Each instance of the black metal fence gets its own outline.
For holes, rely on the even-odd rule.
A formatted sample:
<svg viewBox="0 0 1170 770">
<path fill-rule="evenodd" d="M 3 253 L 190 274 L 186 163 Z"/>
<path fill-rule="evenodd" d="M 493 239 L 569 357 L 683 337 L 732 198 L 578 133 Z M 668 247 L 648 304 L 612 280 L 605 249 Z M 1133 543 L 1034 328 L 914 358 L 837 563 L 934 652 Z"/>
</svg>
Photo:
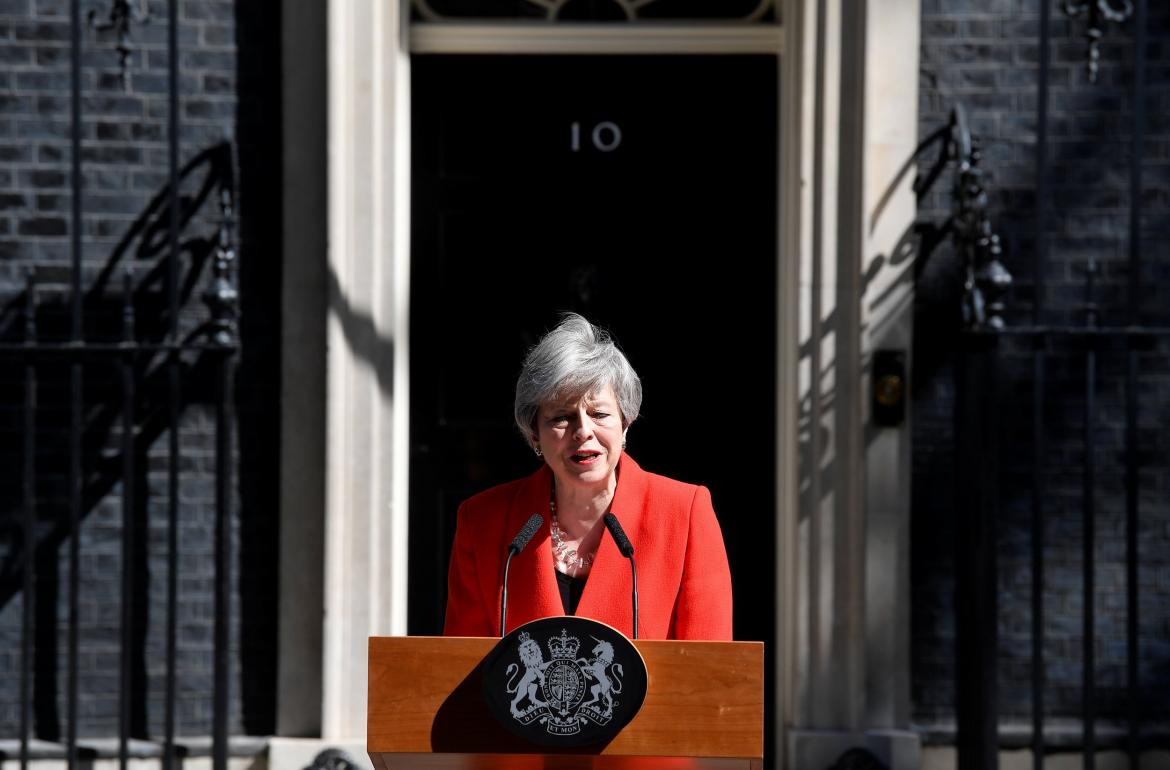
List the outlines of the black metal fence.
<svg viewBox="0 0 1170 770">
<path fill-rule="evenodd" d="M 188 749 L 176 740 L 180 501 L 185 481 L 180 426 L 186 408 L 198 402 L 214 411 L 214 591 L 212 753 L 215 770 L 225 770 L 228 752 L 229 624 L 232 612 L 233 383 L 238 351 L 235 233 L 235 161 L 231 144 L 223 143 L 201 151 L 180 168 L 179 1 L 167 1 L 168 105 L 167 184 L 130 228 L 108 261 L 97 270 L 82 262 L 86 192 L 83 186 L 82 35 L 85 22 L 79 0 L 71 0 L 70 78 L 71 205 L 68 271 L 30 270 L 24 290 L 4 311 L 18 332 L 0 338 L 0 365 L 9 393 L 18 393 L 14 435 L 19 435 L 19 535 L 10 538 L 4 582 L 5 599 L 21 593 L 19 712 L 19 759 L 22 769 L 50 740 L 71 770 L 93 754 L 93 742 L 79 738 L 79 660 L 83 644 L 79 604 L 83 521 L 101 500 L 120 491 L 120 591 L 117 650 L 117 756 L 123 769 L 131 756 L 160 756 L 164 767 L 172 768 Z M 145 738 L 146 651 L 142 636 L 147 549 L 159 547 L 148 539 L 147 511 L 165 508 L 165 682 L 163 727 L 152 747 L 134 746 L 132 740 Z M 66 548 L 64 688 L 59 688 L 56 666 L 57 587 L 39 579 L 41 565 L 55 561 Z M 123 78 L 127 59 L 126 30 L 135 10 L 127 3 L 114 3 L 107 26 L 117 31 Z M 209 201 L 215 203 L 216 237 L 210 240 L 183 239 Z M 145 478 L 158 453 L 149 450 L 166 436 L 164 491 L 153 495 Z M 44 600 L 38 593 L 51 589 L 55 595 Z M 64 702 L 64 715 L 57 714 L 58 697 Z"/>
<path fill-rule="evenodd" d="M 1083 265 L 1079 323 L 1069 323 L 1045 304 L 1055 203 L 1050 178 L 1049 78 L 1053 3 L 1040 2 L 1035 161 L 1036 214 L 1030 321 L 1018 324 L 1005 323 L 1003 297 L 1008 282 L 998 270 L 998 246 L 985 217 L 977 228 L 954 227 L 955 244 L 966 266 L 963 333 L 956 368 L 955 422 L 958 505 L 956 564 L 956 712 L 959 767 L 965 770 L 996 768 L 1004 741 L 999 695 L 1000 635 L 998 532 L 1004 513 L 1004 473 L 1010 470 L 1031 484 L 1022 496 L 1030 507 L 1031 723 L 1033 766 L 1040 769 L 1054 744 L 1046 738 L 1046 630 L 1053 613 L 1070 610 L 1045 606 L 1046 558 L 1055 526 L 1052 477 L 1058 472 L 1079 474 L 1081 539 L 1080 613 L 1080 682 L 1079 745 L 1085 768 L 1093 768 L 1103 747 L 1124 749 L 1131 768 L 1139 767 L 1139 755 L 1153 744 L 1143 725 L 1143 688 L 1158 685 L 1142 681 L 1140 659 L 1139 547 L 1144 473 L 1166 462 L 1142 446 L 1143 428 L 1139 423 L 1144 381 L 1157 388 L 1148 366 L 1170 339 L 1170 328 L 1143 318 L 1143 180 L 1147 94 L 1147 1 L 1128 3 L 1064 3 L 1064 12 L 1086 24 L 1088 81 L 1097 82 L 1099 43 L 1106 21 L 1125 21 L 1132 25 L 1133 44 L 1128 135 L 1128 200 L 1127 259 L 1113 271 L 1127 273 L 1124 295 L 1112 308 L 1103 301 L 1099 282 L 1103 261 L 1092 257 Z M 1104 741 L 1099 729 L 1102 698 L 1097 657 L 1103 641 L 1098 621 L 1101 500 L 1120 496 L 1124 533 L 1124 707 L 1111 712 L 1111 735 Z M 1068 431 L 1055 423 L 1053 366 L 1061 368 L 1061 387 L 1079 380 L 1079 445 L 1070 453 Z M 965 211 L 985 208 L 986 200 L 977 175 L 961 179 L 979 161 L 959 152 L 960 169 L 956 195 L 961 225 Z M 1102 462 L 1102 399 L 1107 392 L 1111 409 L 1121 404 L 1121 451 Z M 1013 398 L 1024 405 L 1016 414 L 1031 414 L 1030 424 L 1004 425 L 1004 402 Z M 1030 457 L 1007 451 L 1005 444 L 1023 435 L 1030 445 Z M 1121 483 L 1103 490 L 1101 465 L 1106 461 Z M 1080 458 L 1076 466 L 1055 468 L 1053 455 Z M 1025 373 L 1010 383 L 1017 392 L 1006 394 L 1006 368 Z M 1051 439 L 1057 426 L 1066 437 Z M 1155 541 L 1146 548 L 1166 548 Z"/>
</svg>

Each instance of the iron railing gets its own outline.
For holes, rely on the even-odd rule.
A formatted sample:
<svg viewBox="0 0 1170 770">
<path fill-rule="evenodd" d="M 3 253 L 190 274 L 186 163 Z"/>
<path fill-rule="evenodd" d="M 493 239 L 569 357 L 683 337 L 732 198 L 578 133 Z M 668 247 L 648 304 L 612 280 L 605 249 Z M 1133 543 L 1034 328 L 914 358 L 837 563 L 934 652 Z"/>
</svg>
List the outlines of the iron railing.
<svg viewBox="0 0 1170 770">
<path fill-rule="evenodd" d="M 170 770 L 186 751 L 176 738 L 180 494 L 182 490 L 180 423 L 186 408 L 197 401 L 214 405 L 214 633 L 211 753 L 215 770 L 226 770 L 228 753 L 229 623 L 232 613 L 233 382 L 238 350 L 234 236 L 235 164 L 231 144 L 223 143 L 202 151 L 180 168 L 178 0 L 167 1 L 168 105 L 168 184 L 133 225 L 95 278 L 83 263 L 82 58 L 83 19 L 80 0 L 70 0 L 70 134 L 71 162 L 70 263 L 65 287 L 30 270 L 21 301 L 11 306 L 21 318 L 19 337 L 0 339 L 0 367 L 20 373 L 20 537 L 9 546 L 19 553 L 19 582 L 3 590 L 24 595 L 20 639 L 19 762 L 25 769 L 33 756 L 34 740 L 48 733 L 72 770 L 94 754 L 89 742 L 79 738 L 79 659 L 82 649 L 79 612 L 82 524 L 89 511 L 119 484 L 121 499 L 121 563 L 117 757 L 124 770 L 132 755 L 143 753 L 131 741 L 142 738 L 145 688 L 134 680 L 145 668 L 145 651 L 134 635 L 142 602 L 148 484 L 143 482 L 150 444 L 167 433 L 165 503 L 166 559 L 165 682 L 163 730 L 153 753 Z M 58 725 L 41 725 L 37 705 L 58 698 L 56 677 L 37 677 L 36 654 L 56 655 L 38 622 L 38 565 L 55 558 L 60 548 L 68 548 L 63 737 Z M 218 202 L 217 237 L 203 251 L 179 240 L 207 200 Z M 128 24 L 144 20 L 127 2 L 114 2 L 106 27 L 117 30 L 122 81 L 126 78 Z M 38 498 L 38 491 L 61 476 L 66 491 L 63 512 L 46 528 L 58 507 Z M 202 314 L 187 308 L 202 274 L 209 272 Z M 67 414 L 63 458 L 45 451 L 58 445 L 57 411 Z M 100 328 L 108 319 L 112 296 L 121 332 L 112 337 Z M 43 328 L 64 317 L 64 331 Z M 132 260 L 144 267 L 119 269 Z M 67 382 L 63 404 L 58 385 Z"/>
<path fill-rule="evenodd" d="M 1050 426 L 1045 419 L 1052 385 L 1048 368 L 1055 357 L 1079 357 L 1082 383 L 1081 544 L 1081 690 L 1079 743 L 1084 768 L 1092 769 L 1103 744 L 1098 732 L 1099 712 L 1096 561 L 1101 483 L 1096 432 L 1101 424 L 1102 356 L 1118 353 L 1124 357 L 1124 375 L 1119 391 L 1124 405 L 1122 469 L 1125 531 L 1125 707 L 1123 744 L 1131 768 L 1137 768 L 1143 745 L 1142 685 L 1139 673 L 1139 580 L 1140 472 L 1143 468 L 1138 419 L 1141 353 L 1170 338 L 1170 327 L 1143 323 L 1139 311 L 1142 288 L 1142 182 L 1146 100 L 1147 1 L 1063 3 L 1067 15 L 1087 17 L 1088 80 L 1095 83 L 1099 69 L 1098 43 L 1105 22 L 1130 19 L 1134 31 L 1129 135 L 1128 286 L 1120 323 L 1105 324 L 1097 284 L 1101 263 L 1091 256 L 1084 267 L 1082 323 L 1052 322 L 1043 291 L 1050 263 L 1049 244 L 1054 213 L 1050 180 L 1049 109 L 1052 2 L 1040 0 L 1036 156 L 1036 218 L 1032 273 L 1034 291 L 1029 324 L 1004 324 L 998 313 L 988 320 L 966 310 L 956 373 L 956 458 L 959 490 L 956 565 L 956 712 L 959 767 L 965 770 L 989 770 L 998 767 L 1001 719 L 997 688 L 999 642 L 996 526 L 1002 512 L 1002 372 L 1007 363 L 1004 346 L 1024 345 L 1030 360 L 1031 462 L 1030 473 L 1031 746 L 1034 768 L 1041 769 L 1051 745 L 1046 741 L 1046 702 L 1045 619 L 1055 609 L 1044 606 L 1045 552 L 1051 523 L 1045 509 Z M 981 231 L 953 229 L 958 253 L 979 253 Z M 961 212 L 971 201 L 961 185 L 956 188 L 956 206 Z"/>
</svg>

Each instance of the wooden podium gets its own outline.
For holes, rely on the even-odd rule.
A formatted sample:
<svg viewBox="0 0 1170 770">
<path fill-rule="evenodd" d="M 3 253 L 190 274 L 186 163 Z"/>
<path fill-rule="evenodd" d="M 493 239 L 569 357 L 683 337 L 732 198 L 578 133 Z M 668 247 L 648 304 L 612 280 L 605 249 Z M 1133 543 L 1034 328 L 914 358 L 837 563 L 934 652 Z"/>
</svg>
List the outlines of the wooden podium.
<svg viewBox="0 0 1170 770">
<path fill-rule="evenodd" d="M 634 641 L 646 663 L 649 677 L 647 696 L 639 714 L 608 744 L 576 749 L 548 749 L 531 745 L 503 728 L 488 711 L 483 699 L 481 663 L 497 642 L 496 638 L 371 637 L 369 643 L 367 750 L 376 769 L 389 770 L 404 768 L 473 768 L 487 770 L 510 768 L 602 768 L 608 770 L 631 768 L 695 768 L 703 770 L 756 770 L 763 765 L 763 643 L 756 642 Z"/>
</svg>

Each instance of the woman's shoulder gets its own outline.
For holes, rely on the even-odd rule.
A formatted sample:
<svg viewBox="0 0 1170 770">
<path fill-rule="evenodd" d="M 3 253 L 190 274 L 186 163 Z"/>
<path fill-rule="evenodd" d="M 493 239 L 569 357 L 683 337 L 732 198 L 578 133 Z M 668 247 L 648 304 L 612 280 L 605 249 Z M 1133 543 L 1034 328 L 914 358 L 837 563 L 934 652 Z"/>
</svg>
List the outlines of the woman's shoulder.
<svg viewBox="0 0 1170 770">
<path fill-rule="evenodd" d="M 532 484 L 540 484 L 540 478 L 543 472 L 543 468 L 530 476 L 502 483 L 479 492 L 464 500 L 461 506 L 461 510 L 471 511 L 490 510 L 509 507 L 518 495 L 527 492 Z"/>
<path fill-rule="evenodd" d="M 523 478 L 494 486 L 473 495 L 464 501 L 461 508 L 470 511 L 499 508 L 508 506 L 519 488 L 524 483 Z"/>
<path fill-rule="evenodd" d="M 656 494 L 691 499 L 703 488 L 701 485 L 680 480 L 654 473 L 648 473 L 648 484 Z"/>
<path fill-rule="evenodd" d="M 630 459 L 629 469 L 623 469 L 632 482 L 632 486 L 641 488 L 647 496 L 680 504 L 689 505 L 699 496 L 704 493 L 709 494 L 702 485 L 688 482 L 644 470 Z"/>
</svg>

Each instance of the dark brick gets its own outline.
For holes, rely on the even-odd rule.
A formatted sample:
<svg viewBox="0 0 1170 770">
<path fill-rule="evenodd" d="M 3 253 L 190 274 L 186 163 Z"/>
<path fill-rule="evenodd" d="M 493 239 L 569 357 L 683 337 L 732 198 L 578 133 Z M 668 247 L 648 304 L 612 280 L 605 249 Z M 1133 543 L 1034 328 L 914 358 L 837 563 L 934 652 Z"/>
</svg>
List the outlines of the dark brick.
<svg viewBox="0 0 1170 770">
<path fill-rule="evenodd" d="M 36 70 L 32 71 L 22 71 L 14 73 L 14 86 L 19 91 L 65 91 L 71 87 L 71 77 L 68 72 L 60 71 Z"/>
<path fill-rule="evenodd" d="M 18 41 L 49 42 L 68 42 L 71 36 L 70 27 L 68 23 L 21 23 L 13 26 L 14 38 Z"/>
<path fill-rule="evenodd" d="M 0 15 L 21 17 L 27 16 L 30 11 L 30 4 L 29 0 L 0 0 Z"/>
<path fill-rule="evenodd" d="M 166 172 L 162 170 L 155 171 L 135 172 L 131 178 L 131 185 L 133 189 L 142 191 L 158 189 L 162 187 L 166 184 L 168 178 Z"/>
<path fill-rule="evenodd" d="M 211 94 L 231 94 L 235 88 L 235 78 L 229 75 L 217 74 L 209 73 L 204 76 L 202 81 L 204 92 Z"/>
<path fill-rule="evenodd" d="M 181 57 L 181 66 L 185 69 L 197 69 L 234 71 L 236 64 L 236 58 L 234 52 L 230 51 L 193 50 L 184 52 Z"/>
<path fill-rule="evenodd" d="M 65 114 L 70 110 L 70 103 L 68 97 L 63 95 L 41 95 L 36 98 L 36 111 L 40 114 L 56 115 Z"/>
<path fill-rule="evenodd" d="M 107 92 L 122 93 L 125 89 L 122 78 L 118 72 L 107 71 L 98 73 L 96 81 L 96 89 L 100 91 Z M 138 80 L 135 76 L 134 81 Z"/>
<path fill-rule="evenodd" d="M 135 140 L 154 141 L 160 141 L 166 138 L 166 132 L 162 124 L 152 123 L 135 122 L 129 125 L 130 134 L 130 138 Z"/>
<path fill-rule="evenodd" d="M 37 65 L 43 67 L 52 67 L 67 64 L 70 60 L 69 49 L 65 47 L 46 47 L 42 46 L 35 49 L 34 58 Z"/>
<path fill-rule="evenodd" d="M 57 162 L 66 158 L 68 151 L 65 147 L 56 145 L 39 145 L 37 152 L 38 160 L 42 162 Z"/>
<path fill-rule="evenodd" d="M 107 115 L 131 117 L 141 117 L 144 113 L 144 104 L 142 98 L 130 96 L 92 96 L 83 98 L 83 114 L 90 116 Z"/>
<path fill-rule="evenodd" d="M 233 26 L 218 24 L 209 24 L 203 26 L 203 43 L 208 46 L 227 46 L 235 43 L 235 29 Z"/>
<path fill-rule="evenodd" d="M 234 116 L 236 109 L 236 103 L 228 101 L 194 100 L 189 100 L 184 105 L 186 116 L 190 118 L 229 118 Z"/>
<path fill-rule="evenodd" d="M 50 188 L 65 187 L 70 183 L 68 177 L 65 172 L 54 170 L 38 170 L 29 172 L 27 176 L 28 184 L 33 187 L 42 188 Z"/>
<path fill-rule="evenodd" d="M 47 217 L 20 220 L 18 231 L 20 235 L 41 236 L 62 236 L 68 233 L 66 220 L 62 218 Z"/>
<path fill-rule="evenodd" d="M 141 149 L 135 145 L 121 146 L 107 146 L 94 146 L 82 147 L 82 161 L 87 162 L 102 163 L 106 164 L 125 163 L 135 164 L 141 162 L 142 154 Z"/>
<path fill-rule="evenodd" d="M 51 18 L 64 16 L 68 18 L 69 10 L 68 3 L 63 0 L 32 0 L 31 4 L 33 8 L 34 15 L 38 17 L 47 17 Z M 28 0 L 20 0 L 20 4 L 26 9 L 21 13 L 26 13 L 29 5 Z"/>
<path fill-rule="evenodd" d="M 997 75 L 1003 71 L 969 67 L 957 67 L 946 70 L 946 84 L 954 89 L 970 90 L 975 89 L 993 89 L 997 81 Z"/>
<path fill-rule="evenodd" d="M 128 173 L 119 168 L 99 167 L 90 167 L 83 171 L 86 189 L 99 192 L 122 191 L 126 189 L 128 180 Z"/>
<path fill-rule="evenodd" d="M 71 137 L 71 124 L 68 120 L 60 119 L 39 118 L 32 120 L 20 120 L 16 122 L 16 135 L 21 138 L 36 139 L 52 138 L 65 139 Z"/>
<path fill-rule="evenodd" d="M 86 196 L 85 203 L 85 210 L 87 215 L 96 214 L 115 214 L 134 215 L 139 213 L 141 208 L 141 202 L 124 195 L 115 195 L 92 193 Z"/>
<path fill-rule="evenodd" d="M 16 193 L 0 193 L 0 210 L 18 209 L 23 208 L 27 205 L 27 200 L 23 195 Z"/>
<path fill-rule="evenodd" d="M 26 161 L 31 159 L 31 154 L 29 146 L 24 145 L 16 146 L 12 145 L 0 145 L 0 162 Z"/>
<path fill-rule="evenodd" d="M 235 12 L 232 3 L 221 0 L 208 0 L 204 1 L 194 0 L 184 0 L 180 8 L 180 17 L 185 20 L 206 21 L 223 21 L 233 19 Z"/>
<path fill-rule="evenodd" d="M 962 27 L 965 38 L 999 38 L 1001 35 L 1001 23 L 998 19 L 992 18 L 969 18 L 964 21 Z"/>
<path fill-rule="evenodd" d="M 959 22 L 953 19 L 923 18 L 921 33 L 923 37 L 938 41 L 958 36 Z"/>
<path fill-rule="evenodd" d="M 130 80 L 129 90 L 136 95 L 164 95 L 169 93 L 169 77 L 163 73 L 149 72 L 135 72 Z M 111 82 L 107 89 L 111 91 L 122 91 L 124 87 L 118 82 Z M 118 80 L 115 76 L 114 81 Z"/>
<path fill-rule="evenodd" d="M 31 64 L 33 60 L 32 50 L 28 48 L 8 45 L 4 45 L 0 47 L 0 65 L 9 66 L 26 66 Z"/>
<path fill-rule="evenodd" d="M 125 138 L 126 128 L 126 124 L 103 122 L 98 122 L 95 127 L 97 140 L 117 140 Z"/>
</svg>

